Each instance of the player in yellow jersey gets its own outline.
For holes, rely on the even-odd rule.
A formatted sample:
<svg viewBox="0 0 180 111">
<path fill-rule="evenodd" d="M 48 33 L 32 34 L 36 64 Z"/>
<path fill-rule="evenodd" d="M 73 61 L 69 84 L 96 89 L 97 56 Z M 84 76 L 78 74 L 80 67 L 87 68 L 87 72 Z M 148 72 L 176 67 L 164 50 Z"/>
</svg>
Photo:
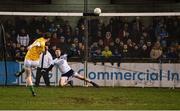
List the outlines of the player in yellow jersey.
<svg viewBox="0 0 180 111">
<path fill-rule="evenodd" d="M 28 49 L 28 51 L 25 57 L 24 62 L 24 69 L 20 72 L 15 75 L 18 77 L 24 73 L 25 71 L 26 75 L 26 83 L 30 89 L 32 93 L 33 96 L 36 96 L 36 94 L 33 87 L 32 78 L 31 76 L 32 72 L 32 68 L 36 68 L 39 64 L 40 54 L 44 52 L 45 50 L 45 43 L 49 41 L 51 39 L 47 36 L 39 38 L 32 43 L 27 49 Z"/>
</svg>

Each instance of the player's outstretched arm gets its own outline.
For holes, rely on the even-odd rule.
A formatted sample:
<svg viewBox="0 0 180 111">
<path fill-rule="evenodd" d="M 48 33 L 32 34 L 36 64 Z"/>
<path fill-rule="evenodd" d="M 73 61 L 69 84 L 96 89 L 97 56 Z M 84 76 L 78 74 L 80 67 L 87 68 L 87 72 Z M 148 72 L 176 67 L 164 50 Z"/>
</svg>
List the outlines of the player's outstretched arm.
<svg viewBox="0 0 180 111">
<path fill-rule="evenodd" d="M 51 71 L 54 66 L 52 63 L 47 69 L 46 71 L 48 72 Z"/>
</svg>

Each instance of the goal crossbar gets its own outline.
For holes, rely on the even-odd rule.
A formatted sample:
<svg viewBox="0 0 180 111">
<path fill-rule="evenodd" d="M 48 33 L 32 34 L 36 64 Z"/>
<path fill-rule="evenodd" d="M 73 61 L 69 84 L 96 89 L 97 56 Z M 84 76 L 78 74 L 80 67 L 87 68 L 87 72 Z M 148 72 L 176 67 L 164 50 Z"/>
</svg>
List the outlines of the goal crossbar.
<svg viewBox="0 0 180 111">
<path fill-rule="evenodd" d="M 58 12 L 0 12 L 0 15 L 7 15 L 11 16 L 9 15 L 16 16 L 83 16 L 83 13 L 74 13 Z M 98 16 L 180 16 L 180 12 L 152 12 L 150 13 L 102 13 Z"/>
</svg>

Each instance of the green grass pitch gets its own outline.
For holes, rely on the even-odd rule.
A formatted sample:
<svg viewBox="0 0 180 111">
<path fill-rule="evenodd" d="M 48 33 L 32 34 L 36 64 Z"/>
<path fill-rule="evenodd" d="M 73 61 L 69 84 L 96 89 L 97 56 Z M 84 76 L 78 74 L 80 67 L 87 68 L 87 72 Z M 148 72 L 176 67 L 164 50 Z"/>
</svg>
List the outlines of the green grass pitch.
<svg viewBox="0 0 180 111">
<path fill-rule="evenodd" d="M 46 109 L 47 110 L 88 110 L 94 109 L 109 110 L 122 110 L 126 109 L 131 110 L 145 110 L 149 109 L 157 110 L 155 109 L 165 110 L 180 109 L 180 89 L 174 89 L 174 90 L 166 88 L 136 88 L 114 87 L 116 88 L 108 87 L 97 88 L 89 87 L 66 87 L 62 88 L 58 87 L 41 87 L 35 88 L 37 95 L 36 97 L 32 97 L 30 92 L 27 87 L 23 86 L 12 86 L 6 87 L 0 86 L 0 110 L 8 110 L 12 109 L 17 110 L 31 110 L 35 109 L 42 110 Z"/>
</svg>

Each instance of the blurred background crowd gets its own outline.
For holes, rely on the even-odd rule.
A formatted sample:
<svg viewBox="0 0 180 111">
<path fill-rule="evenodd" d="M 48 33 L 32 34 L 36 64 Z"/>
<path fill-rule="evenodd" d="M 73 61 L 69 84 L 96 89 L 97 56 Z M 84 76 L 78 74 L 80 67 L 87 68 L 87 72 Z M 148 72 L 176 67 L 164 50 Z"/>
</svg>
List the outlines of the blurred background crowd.
<svg viewBox="0 0 180 111">
<path fill-rule="evenodd" d="M 124 60 L 127 60 L 131 62 L 135 60 L 153 60 L 165 59 L 168 60 L 176 60 L 173 62 L 178 62 L 180 58 L 180 17 L 148 17 L 148 21 L 145 21 L 145 17 L 131 17 L 131 20 L 127 17 L 110 17 L 107 23 L 102 17 L 95 17 L 87 20 L 89 25 L 88 28 L 88 54 L 89 60 L 106 62 L 106 61 L 115 62 L 120 62 Z M 3 24 L 5 29 L 5 33 L 7 48 L 7 60 L 14 61 L 23 61 L 25 55 L 27 51 L 27 46 L 33 42 L 36 39 L 43 36 L 50 36 L 51 38 L 50 42 L 48 43 L 49 51 L 55 59 L 55 49 L 60 48 L 63 53 L 67 53 L 78 60 L 83 61 L 85 56 L 85 39 L 86 41 L 85 27 L 86 19 L 83 17 L 79 18 L 78 22 L 76 23 L 75 27 L 72 26 L 70 21 L 66 20 L 61 17 L 51 17 L 51 19 L 45 16 L 43 17 L 26 17 L 16 16 L 10 19 L 3 20 Z M 2 54 L 0 56 L 1 61 L 3 59 Z M 2 47 L 0 50 L 2 51 Z"/>
</svg>

